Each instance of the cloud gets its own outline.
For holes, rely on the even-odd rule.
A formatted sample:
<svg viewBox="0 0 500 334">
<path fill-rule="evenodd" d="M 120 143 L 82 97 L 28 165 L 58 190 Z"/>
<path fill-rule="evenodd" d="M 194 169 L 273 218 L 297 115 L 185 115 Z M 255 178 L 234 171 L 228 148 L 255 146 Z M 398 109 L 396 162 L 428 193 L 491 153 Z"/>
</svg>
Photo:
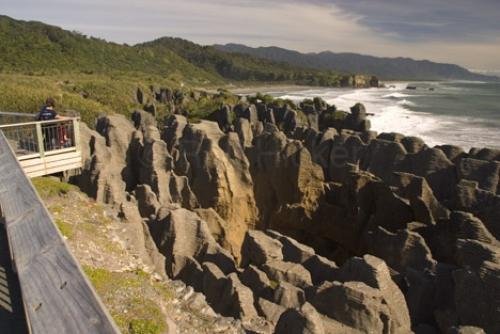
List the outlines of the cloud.
<svg viewBox="0 0 500 334">
<path fill-rule="evenodd" d="M 237 42 L 254 46 L 279 46 L 307 52 L 329 50 L 337 52 L 353 52 L 383 56 L 402 56 L 456 63 L 475 68 L 500 68 L 500 19 L 498 0 L 422 0 L 416 1 L 400 0 L 183 0 L 45 0 L 15 0 L 2 5 L 2 13 L 21 19 L 34 19 L 110 40 L 132 44 L 164 36 L 182 37 L 202 44 Z"/>
<path fill-rule="evenodd" d="M 360 23 L 379 32 L 390 32 L 400 39 L 409 40 L 462 40 L 486 40 L 495 39 L 500 33 L 500 2 L 496 0 L 477 0 L 473 1 L 467 0 L 420 0 L 416 1 L 394 0 L 323 0 L 322 4 L 333 4 L 346 12 L 355 13 L 361 16 Z"/>
</svg>

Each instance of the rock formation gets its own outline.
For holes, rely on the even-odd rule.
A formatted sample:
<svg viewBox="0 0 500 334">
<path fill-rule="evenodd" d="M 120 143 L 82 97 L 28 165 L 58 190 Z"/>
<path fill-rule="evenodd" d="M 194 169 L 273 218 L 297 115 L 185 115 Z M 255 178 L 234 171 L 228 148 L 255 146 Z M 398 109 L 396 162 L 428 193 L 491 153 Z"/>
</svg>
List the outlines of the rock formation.
<svg viewBox="0 0 500 334">
<path fill-rule="evenodd" d="M 358 104 L 347 114 L 317 98 L 297 106 L 292 103 L 280 105 L 260 101 L 220 107 L 206 120 L 193 124 L 181 115 L 170 116 L 160 131 L 152 115 L 139 111 L 134 115 L 135 126 L 122 116 L 112 115 L 98 119 L 95 132 L 83 126 L 81 131 L 85 164 L 81 175 L 76 180 L 83 189 L 98 201 L 115 206 L 127 220 L 140 222 L 147 233 L 137 241 L 149 244 L 155 266 L 172 278 L 181 280 L 203 295 L 217 313 L 240 320 L 247 331 L 254 333 L 462 333 L 499 333 L 500 249 L 500 152 L 489 149 L 473 149 L 469 153 L 450 145 L 428 147 L 421 139 L 396 133 L 377 134 L 371 130 L 364 105 Z M 155 90 L 155 99 L 174 104 L 177 96 L 173 91 Z M 144 93 L 137 91 L 137 99 L 146 103 Z"/>
<path fill-rule="evenodd" d="M 178 146 L 173 148 L 177 153 L 181 161 L 183 170 L 181 174 L 187 177 L 191 188 L 198 200 L 201 208 L 213 208 L 227 223 L 231 227 L 227 230 L 226 239 L 231 247 L 231 252 L 238 258 L 245 232 L 250 228 L 257 226 L 258 217 L 253 190 L 253 183 L 249 170 L 250 166 L 239 139 L 235 132 L 224 134 L 219 128 L 217 123 L 203 121 L 198 124 L 186 126 L 180 139 Z"/>
</svg>

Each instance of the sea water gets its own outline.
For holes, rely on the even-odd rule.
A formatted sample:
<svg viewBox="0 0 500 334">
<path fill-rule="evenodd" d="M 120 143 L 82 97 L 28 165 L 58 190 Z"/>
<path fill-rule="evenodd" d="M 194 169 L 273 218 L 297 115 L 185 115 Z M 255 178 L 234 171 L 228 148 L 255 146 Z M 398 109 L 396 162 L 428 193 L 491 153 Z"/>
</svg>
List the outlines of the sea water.
<svg viewBox="0 0 500 334">
<path fill-rule="evenodd" d="M 299 91 L 276 91 L 268 93 L 276 97 L 286 98 L 297 101 L 307 98 L 320 97 L 330 104 L 336 105 L 338 109 L 348 111 L 350 107 L 359 102 L 364 104 L 368 112 L 375 114 L 370 117 L 372 129 L 378 132 L 398 132 L 410 136 L 418 136 L 431 146 L 445 144 L 457 145 L 467 150 L 473 147 L 481 147 L 500 148 L 500 83 L 453 81 L 447 82 L 408 82 L 386 83 L 386 88 L 352 89 L 311 89 Z M 406 89 L 409 86 L 415 86 L 415 90 Z"/>
</svg>

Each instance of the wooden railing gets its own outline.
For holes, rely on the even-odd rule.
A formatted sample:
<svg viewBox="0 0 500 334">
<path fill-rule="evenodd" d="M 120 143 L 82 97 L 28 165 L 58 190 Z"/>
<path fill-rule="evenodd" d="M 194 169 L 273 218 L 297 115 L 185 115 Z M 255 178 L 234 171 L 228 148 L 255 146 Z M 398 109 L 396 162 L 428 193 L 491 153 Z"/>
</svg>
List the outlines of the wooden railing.
<svg viewBox="0 0 500 334">
<path fill-rule="evenodd" d="M 28 122 L 32 122 L 37 120 L 37 114 L 20 113 L 10 112 L 6 112 L 0 111 L 0 124 L 12 124 Z"/>
<path fill-rule="evenodd" d="M 55 225 L 50 215 L 27 177 L 2 131 L 0 131 L 0 209 L 2 220 L 6 230 L 14 268 L 18 277 L 28 325 L 31 333 L 40 334 L 76 334 L 119 333 L 119 331 L 77 262 L 68 249 L 62 236 Z"/>
<path fill-rule="evenodd" d="M 80 119 L 76 117 L 59 119 L 48 121 L 36 121 L 32 115 L 28 114 L 0 113 L 0 129 L 4 134 L 24 170 L 29 177 L 33 177 L 57 173 L 73 169 L 81 168 L 82 162 L 79 139 L 79 125 Z"/>
</svg>

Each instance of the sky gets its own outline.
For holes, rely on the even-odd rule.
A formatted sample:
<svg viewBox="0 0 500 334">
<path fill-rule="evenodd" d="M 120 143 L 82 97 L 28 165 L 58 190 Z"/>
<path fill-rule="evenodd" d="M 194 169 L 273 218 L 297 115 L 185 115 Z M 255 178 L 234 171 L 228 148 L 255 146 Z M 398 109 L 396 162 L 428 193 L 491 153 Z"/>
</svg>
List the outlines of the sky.
<svg viewBox="0 0 500 334">
<path fill-rule="evenodd" d="M 336 52 L 353 52 L 380 56 L 395 57 L 399 56 L 453 63 L 477 70 L 500 70 L 500 0 L 238 0 L 33 0 L 0 0 L 0 13 L 18 19 L 40 21 L 115 42 L 133 44 L 165 36 L 180 37 L 205 45 L 215 44 L 238 43 L 254 46 L 277 46 L 305 52 L 331 51 Z"/>
</svg>

